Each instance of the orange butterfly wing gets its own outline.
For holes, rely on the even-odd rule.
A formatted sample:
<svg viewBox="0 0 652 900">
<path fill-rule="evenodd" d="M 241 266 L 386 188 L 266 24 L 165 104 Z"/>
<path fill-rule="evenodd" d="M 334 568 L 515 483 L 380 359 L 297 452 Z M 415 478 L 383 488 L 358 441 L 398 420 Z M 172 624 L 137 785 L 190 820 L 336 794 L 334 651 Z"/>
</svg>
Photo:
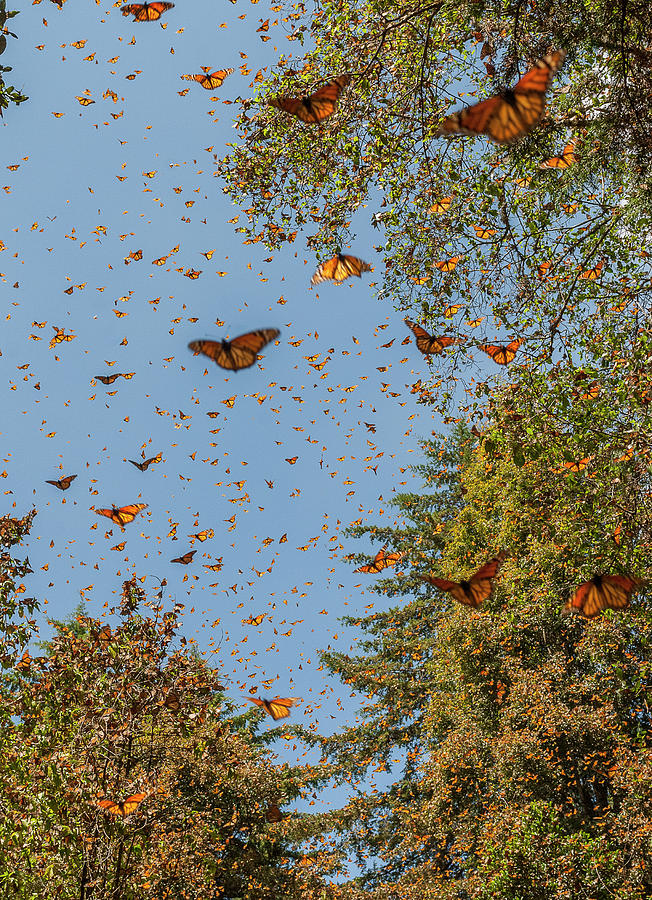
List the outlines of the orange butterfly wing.
<svg viewBox="0 0 652 900">
<path fill-rule="evenodd" d="M 564 51 L 557 51 L 537 61 L 534 67 L 525 74 L 513 88 L 447 117 L 441 124 L 438 134 L 459 133 L 474 135 L 484 134 L 499 143 L 509 143 L 523 137 L 538 124 L 544 113 L 546 93 L 553 77 L 563 63 L 565 56 Z"/>
<path fill-rule="evenodd" d="M 431 335 L 423 328 L 406 317 L 405 322 L 415 335 L 417 348 L 425 355 L 440 354 L 447 347 L 456 344 L 462 343 L 462 339 L 448 335 L 444 335 L 437 337 Z"/>
<path fill-rule="evenodd" d="M 250 697 L 246 697 L 245 699 L 264 709 L 275 721 L 279 719 L 289 717 L 289 709 L 296 704 L 296 698 L 275 698 L 268 700 L 264 698 Z"/>
<path fill-rule="evenodd" d="M 493 580 L 506 556 L 506 551 L 501 551 L 498 555 L 490 560 L 475 573 L 468 581 L 464 580 L 459 583 L 439 578 L 433 575 L 421 576 L 423 580 L 450 594 L 461 604 L 475 608 L 479 607 L 484 601 L 490 597 L 493 589 Z"/>
<path fill-rule="evenodd" d="M 597 575 L 591 580 L 580 585 L 577 589 L 574 596 L 564 608 L 568 610 L 574 609 L 586 618 L 594 618 L 605 609 L 625 609 L 629 604 L 632 593 L 642 587 L 642 582 L 629 576 L 623 575 Z"/>
<path fill-rule="evenodd" d="M 257 355 L 264 346 L 279 336 L 280 332 L 278 329 L 263 329 L 238 336 L 231 341 L 217 341 L 203 340 L 190 342 L 188 346 L 193 352 L 205 354 L 218 365 L 223 368 L 235 371 L 253 366 L 257 359 Z"/>
<path fill-rule="evenodd" d="M 523 342 L 519 338 L 511 341 L 508 345 L 481 344 L 480 348 L 492 358 L 498 365 L 506 365 L 513 361 L 517 351 Z"/>
<path fill-rule="evenodd" d="M 269 101 L 271 105 L 299 118 L 303 122 L 310 124 L 318 123 L 329 117 L 335 110 L 341 92 L 351 79 L 350 75 L 343 75 L 335 78 L 320 88 L 311 95 L 300 98 L 290 98 L 282 97 L 273 99 Z"/>
<path fill-rule="evenodd" d="M 138 503 L 119 508 L 115 507 L 108 509 L 96 509 L 95 511 L 98 515 L 102 515 L 110 518 L 113 522 L 121 527 L 133 521 L 138 512 L 147 507 L 147 504 Z"/>
<path fill-rule="evenodd" d="M 340 283 L 352 276 L 361 277 L 362 272 L 371 271 L 371 265 L 354 256 L 345 254 L 339 254 L 321 264 L 315 272 L 311 280 L 311 284 L 315 285 L 327 280 L 331 280 Z"/>
<path fill-rule="evenodd" d="M 354 571 L 364 573 L 375 574 L 379 573 L 386 568 L 393 566 L 403 558 L 403 553 L 396 552 L 394 553 L 386 553 L 387 547 L 385 546 L 378 551 L 372 563 L 363 565 Z"/>
<path fill-rule="evenodd" d="M 128 796 L 125 800 L 116 802 L 108 799 L 102 800 L 98 802 L 99 807 L 111 814 L 125 817 L 135 811 L 142 801 L 147 796 L 144 792 Z"/>
<path fill-rule="evenodd" d="M 166 2 L 151 2 L 153 3 L 135 4 L 126 5 L 120 8 L 124 16 L 134 15 L 134 21 L 146 22 L 144 21 L 155 21 L 159 19 L 164 12 L 174 7 L 174 3 Z"/>
</svg>

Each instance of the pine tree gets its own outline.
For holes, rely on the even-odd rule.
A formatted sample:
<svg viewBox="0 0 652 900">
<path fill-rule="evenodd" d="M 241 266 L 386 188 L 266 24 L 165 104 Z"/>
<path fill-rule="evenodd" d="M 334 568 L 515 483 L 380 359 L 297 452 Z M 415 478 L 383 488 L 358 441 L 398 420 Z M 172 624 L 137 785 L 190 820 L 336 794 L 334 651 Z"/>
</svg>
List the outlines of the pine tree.
<svg viewBox="0 0 652 900">
<path fill-rule="evenodd" d="M 603 527 L 599 546 L 596 527 L 586 528 L 573 511 L 595 489 L 594 503 L 614 489 L 612 481 L 595 476 L 595 486 L 551 467 L 557 448 L 552 444 L 538 459 L 515 462 L 496 420 L 501 409 L 497 398 L 494 422 L 478 440 L 461 429 L 445 442 L 424 444 L 426 462 L 420 471 L 431 493 L 398 496 L 395 504 L 406 525 L 395 529 L 357 528 L 357 536 L 367 535 L 406 555 L 391 578 L 380 578 L 373 589 L 381 596 L 402 598 L 394 608 L 345 621 L 363 632 L 358 654 L 326 653 L 323 660 L 353 691 L 367 696 L 355 725 L 329 738 L 315 739 L 339 782 L 351 786 L 351 800 L 335 817 L 341 854 L 353 854 L 364 874 L 343 889 L 344 897 L 363 888 L 377 898 L 511 900 L 556 900 L 578 897 L 642 899 L 652 890 L 652 856 L 647 835 L 652 811 L 652 723 L 646 697 L 650 679 L 651 618 L 642 590 L 626 611 L 604 613 L 591 623 L 563 611 L 564 604 L 594 566 L 635 566 L 637 576 L 649 561 L 650 502 L 640 507 L 637 537 L 624 552 Z M 456 580 L 467 578 L 500 549 L 509 551 L 492 597 L 474 611 L 420 580 L 428 571 Z M 621 462 L 615 499 L 650 492 L 631 459 Z M 585 547 L 573 548 L 564 541 L 585 535 Z"/>
</svg>

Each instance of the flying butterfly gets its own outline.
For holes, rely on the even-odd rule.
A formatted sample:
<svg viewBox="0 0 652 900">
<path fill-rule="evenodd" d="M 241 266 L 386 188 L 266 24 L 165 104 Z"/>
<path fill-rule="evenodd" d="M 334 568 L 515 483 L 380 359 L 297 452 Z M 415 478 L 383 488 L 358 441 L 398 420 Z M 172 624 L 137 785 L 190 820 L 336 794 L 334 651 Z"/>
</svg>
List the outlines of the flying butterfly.
<svg viewBox="0 0 652 900">
<path fill-rule="evenodd" d="M 163 13 L 174 7 L 174 3 L 166 2 L 160 2 L 156 2 L 139 4 L 130 4 L 120 7 L 123 16 L 134 15 L 133 21 L 138 22 L 157 21 Z"/>
<path fill-rule="evenodd" d="M 148 504 L 138 503 L 122 507 L 113 507 L 109 509 L 95 509 L 96 514 L 104 516 L 111 519 L 114 523 L 118 525 L 122 528 L 134 520 L 136 516 L 139 512 L 147 507 Z"/>
<path fill-rule="evenodd" d="M 46 483 L 50 484 L 54 486 L 63 491 L 67 490 L 70 487 L 71 483 L 77 476 L 75 473 L 71 475 L 65 476 L 60 479 L 56 480 L 46 480 Z"/>
<path fill-rule="evenodd" d="M 246 624 L 251 625 L 258 627 L 266 618 L 266 614 L 259 614 L 255 616 L 252 614 L 246 619 L 241 620 L 242 624 Z"/>
<path fill-rule="evenodd" d="M 555 157 L 545 161 L 540 164 L 539 168 L 543 169 L 550 168 L 564 169 L 569 167 L 578 160 L 574 152 L 576 144 L 576 141 L 570 141 L 564 148 L 560 157 Z"/>
<path fill-rule="evenodd" d="M 146 471 L 150 465 L 155 464 L 161 461 L 162 455 L 160 452 L 156 456 L 146 459 L 141 462 L 132 460 L 131 459 L 128 461 L 141 471 Z"/>
<path fill-rule="evenodd" d="M 429 574 L 421 576 L 422 580 L 440 589 L 449 593 L 461 604 L 477 609 L 484 601 L 490 597 L 493 589 L 493 580 L 507 554 L 504 550 L 482 566 L 469 580 L 463 580 L 459 583 L 440 578 Z"/>
<path fill-rule="evenodd" d="M 446 347 L 457 344 L 463 343 L 463 339 L 447 335 L 436 337 L 431 335 L 424 329 L 413 321 L 406 317 L 404 320 L 406 324 L 412 331 L 415 336 L 417 348 L 426 356 L 441 354 Z"/>
<path fill-rule="evenodd" d="M 186 553 L 179 557 L 171 559 L 171 563 L 177 563 L 187 565 L 191 563 L 194 556 L 197 551 L 195 550 L 190 550 L 186 552 Z"/>
<path fill-rule="evenodd" d="M 280 719 L 289 717 L 289 709 L 294 706 L 297 701 L 296 698 L 282 698 L 278 697 L 270 700 L 254 697 L 246 697 L 245 699 L 264 709 L 275 721 Z"/>
<path fill-rule="evenodd" d="M 188 347 L 195 353 L 201 353 L 211 359 L 222 368 L 235 371 L 253 366 L 257 360 L 257 355 L 264 346 L 278 337 L 280 333 L 279 329 L 272 328 L 254 331 L 243 334 L 230 341 L 222 340 L 223 341 L 202 340 L 189 342 Z"/>
<path fill-rule="evenodd" d="M 568 611 L 575 610 L 587 619 L 594 618 L 605 609 L 624 609 L 629 606 L 631 595 L 643 586 L 643 582 L 628 575 L 596 575 L 589 581 L 582 583 L 577 589 L 573 597 L 563 608 Z"/>
<path fill-rule="evenodd" d="M 220 87 L 226 78 L 235 70 L 231 68 L 210 72 L 210 67 L 205 67 L 201 66 L 203 74 L 185 74 L 180 77 L 185 80 L 195 81 L 200 84 L 205 90 L 215 90 Z"/>
<path fill-rule="evenodd" d="M 311 279 L 311 284 L 315 285 L 327 280 L 331 280 L 339 284 L 351 276 L 361 277 L 362 272 L 373 270 L 371 265 L 354 256 L 338 253 L 337 255 L 321 264 L 317 269 Z"/>
<path fill-rule="evenodd" d="M 101 809 L 110 814 L 124 818 L 134 812 L 147 795 L 146 793 L 137 793 L 129 796 L 121 801 L 115 801 L 108 799 L 100 800 L 98 804 Z"/>
<path fill-rule="evenodd" d="M 350 75 L 346 74 L 334 78 L 311 95 L 297 98 L 279 97 L 268 101 L 270 105 L 298 118 L 303 122 L 312 124 L 321 122 L 333 114 L 336 108 L 339 97 L 343 89 L 347 86 L 351 79 Z"/>
<path fill-rule="evenodd" d="M 390 553 L 386 553 L 387 547 L 386 545 L 379 550 L 374 559 L 370 564 L 366 564 L 353 571 L 370 574 L 377 574 L 386 568 L 393 566 L 402 559 L 404 554 L 398 552 Z"/>
<path fill-rule="evenodd" d="M 113 384 L 117 379 L 121 377 L 127 380 L 129 380 L 135 375 L 135 371 L 131 373 L 116 373 L 106 376 L 98 375 L 94 376 L 96 380 L 101 381 L 103 384 L 108 385 Z"/>
<path fill-rule="evenodd" d="M 564 51 L 556 51 L 538 60 L 535 64 L 518 82 L 515 86 L 445 118 L 436 134 L 458 133 L 474 135 L 484 134 L 498 143 L 508 143 L 521 139 L 539 123 L 545 111 L 546 95 L 553 77 L 563 63 L 566 55 Z"/>
<path fill-rule="evenodd" d="M 515 339 L 506 345 L 482 344 L 479 347 L 492 358 L 494 362 L 500 365 L 506 365 L 512 362 L 518 349 L 523 342 L 519 339 Z"/>
</svg>

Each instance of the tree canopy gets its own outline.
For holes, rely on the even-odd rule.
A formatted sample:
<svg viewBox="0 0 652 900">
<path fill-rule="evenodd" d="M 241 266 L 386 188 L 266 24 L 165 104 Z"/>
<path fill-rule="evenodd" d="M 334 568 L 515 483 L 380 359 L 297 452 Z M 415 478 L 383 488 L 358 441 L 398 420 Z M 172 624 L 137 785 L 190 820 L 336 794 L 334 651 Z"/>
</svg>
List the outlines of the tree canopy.
<svg viewBox="0 0 652 900">
<path fill-rule="evenodd" d="M 376 229 L 383 270 L 377 276 L 378 295 L 425 321 L 433 330 L 452 329 L 465 337 L 464 345 L 438 364 L 438 399 L 446 405 L 459 378 L 468 386 L 479 367 L 466 365 L 484 341 L 522 338 L 521 359 L 538 368 L 581 349 L 587 315 L 600 335 L 612 328 L 614 315 L 640 317 L 650 304 L 650 257 L 636 237 L 650 230 L 649 177 L 652 137 L 648 98 L 652 85 L 652 55 L 645 4 L 595 2 L 469 3 L 360 2 L 344 4 L 325 0 L 308 13 L 304 4 L 288 5 L 289 38 L 309 48 L 302 59 L 281 58 L 275 72 L 261 84 L 255 98 L 245 100 L 236 123 L 240 138 L 222 164 L 228 194 L 244 207 L 248 221 L 238 227 L 247 239 L 278 249 L 300 229 L 308 247 L 323 257 L 354 241 L 356 224 L 367 218 Z M 567 50 L 566 64 L 553 80 L 544 122 L 528 136 L 511 146 L 498 146 L 484 137 L 437 137 L 441 119 L 470 97 L 479 99 L 513 83 L 538 58 L 554 48 Z M 305 96 L 334 75 L 351 74 L 334 115 L 316 126 L 303 123 L 267 105 L 273 96 Z M 556 158 L 562 167 L 545 165 Z"/>
</svg>

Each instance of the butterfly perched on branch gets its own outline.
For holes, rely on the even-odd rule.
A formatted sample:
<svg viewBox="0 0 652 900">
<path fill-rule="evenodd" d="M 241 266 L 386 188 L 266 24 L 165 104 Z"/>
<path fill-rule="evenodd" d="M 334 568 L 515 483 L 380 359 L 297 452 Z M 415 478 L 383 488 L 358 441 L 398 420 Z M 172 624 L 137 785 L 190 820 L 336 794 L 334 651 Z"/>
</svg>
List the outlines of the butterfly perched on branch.
<svg viewBox="0 0 652 900">
<path fill-rule="evenodd" d="M 346 74 L 336 77 L 310 95 L 297 98 L 283 97 L 274 98 L 268 101 L 270 105 L 290 114 L 304 122 L 310 124 L 318 123 L 332 115 L 336 108 L 339 97 L 343 89 L 347 86 L 351 79 L 351 75 Z"/>
<path fill-rule="evenodd" d="M 573 597 L 564 608 L 568 611 L 576 611 L 586 618 L 594 618 L 605 609 L 624 609 L 628 607 L 633 593 L 639 590 L 643 585 L 642 581 L 627 575 L 596 575 L 589 581 L 583 583 L 577 588 Z"/>
<path fill-rule="evenodd" d="M 509 143 L 521 139 L 539 123 L 545 112 L 546 95 L 555 74 L 562 65 L 566 55 L 564 51 L 555 51 L 539 60 L 513 87 L 451 115 L 444 119 L 437 132 L 438 135 L 457 133 L 473 135 L 483 134 L 499 143 Z"/>
<path fill-rule="evenodd" d="M 254 697 L 246 697 L 245 699 L 264 709 L 275 721 L 284 718 L 289 717 L 289 709 L 294 706 L 297 701 L 296 698 L 282 698 L 278 697 L 270 700 Z"/>
<path fill-rule="evenodd" d="M 464 343 L 462 338 L 447 335 L 443 335 L 438 337 L 430 335 L 427 331 L 407 317 L 404 320 L 406 324 L 412 331 L 415 336 L 417 348 L 426 356 L 441 354 L 445 348 L 454 345 Z"/>
<path fill-rule="evenodd" d="M 133 21 L 138 22 L 157 21 L 163 13 L 174 7 L 174 3 L 166 2 L 160 2 L 156 2 L 139 4 L 130 4 L 120 7 L 123 16 L 127 16 L 134 15 Z"/>
<path fill-rule="evenodd" d="M 278 337 L 280 333 L 279 329 L 272 328 L 249 332 L 239 336 L 230 341 L 199 340 L 190 342 L 188 346 L 195 354 L 202 353 L 221 367 L 230 370 L 239 370 L 253 366 L 257 360 L 257 355 L 264 346 Z"/>
<path fill-rule="evenodd" d="M 387 546 L 383 546 L 377 553 L 374 559 L 371 563 L 363 565 L 352 571 L 370 574 L 375 574 L 379 573 L 386 568 L 393 566 L 403 558 L 404 554 L 399 552 L 386 553 Z"/>
<path fill-rule="evenodd" d="M 77 476 L 75 473 L 71 475 L 65 476 L 57 480 L 46 480 L 46 483 L 50 484 L 54 486 L 63 491 L 67 490 L 70 487 L 71 483 Z"/>
<path fill-rule="evenodd" d="M 443 591 L 450 593 L 461 604 L 477 609 L 484 601 L 490 597 L 493 589 L 493 580 L 507 555 L 506 551 L 501 551 L 498 555 L 490 560 L 483 566 L 469 579 L 458 583 L 437 577 L 432 574 L 421 576 L 421 579 Z"/>
<path fill-rule="evenodd" d="M 139 512 L 147 507 L 147 504 L 139 503 L 119 508 L 115 506 L 109 509 L 95 509 L 96 514 L 108 517 L 116 524 L 122 528 L 134 520 L 136 516 Z"/>
<path fill-rule="evenodd" d="M 340 283 L 352 276 L 360 277 L 363 272 L 372 271 L 372 266 L 355 256 L 337 253 L 337 255 L 321 264 L 317 269 L 311 279 L 311 284 L 315 285 L 327 280 L 331 280 Z"/>
</svg>

